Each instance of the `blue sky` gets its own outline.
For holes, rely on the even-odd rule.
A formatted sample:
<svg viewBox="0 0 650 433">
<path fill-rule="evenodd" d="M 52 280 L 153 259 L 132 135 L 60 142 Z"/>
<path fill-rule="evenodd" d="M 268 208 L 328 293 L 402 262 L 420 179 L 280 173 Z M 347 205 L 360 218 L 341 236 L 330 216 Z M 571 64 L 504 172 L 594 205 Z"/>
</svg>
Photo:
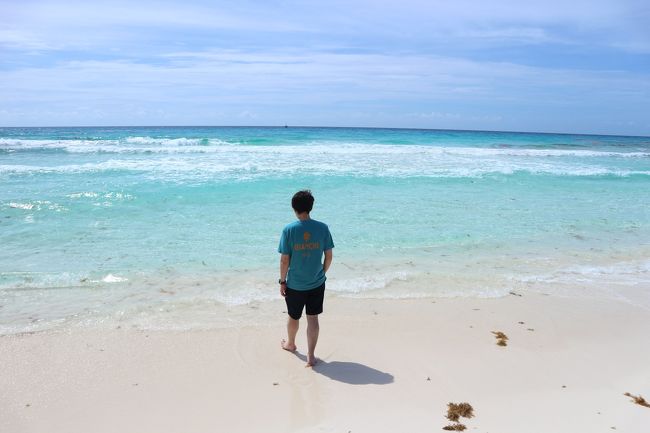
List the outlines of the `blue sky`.
<svg viewBox="0 0 650 433">
<path fill-rule="evenodd" d="M 274 1 L 58 1 L 0 0 L 0 126 L 113 125 L 276 125 L 369 126 L 597 133 L 650 135 L 650 7 L 648 0 L 433 1 Z"/>
</svg>

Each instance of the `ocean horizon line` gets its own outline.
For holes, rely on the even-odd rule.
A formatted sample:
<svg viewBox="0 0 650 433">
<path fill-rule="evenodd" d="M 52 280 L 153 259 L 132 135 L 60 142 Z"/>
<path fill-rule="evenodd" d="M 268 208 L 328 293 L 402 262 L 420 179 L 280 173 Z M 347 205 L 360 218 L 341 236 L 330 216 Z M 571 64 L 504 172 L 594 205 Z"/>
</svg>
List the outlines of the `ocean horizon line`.
<svg viewBox="0 0 650 433">
<path fill-rule="evenodd" d="M 405 127 L 396 127 L 356 126 L 327 126 L 305 125 L 291 125 L 288 124 L 284 125 L 81 125 L 73 126 L 69 125 L 47 126 L 0 126 L 0 131 L 12 129 L 57 129 L 80 128 L 86 129 L 101 128 L 114 128 L 118 129 L 141 128 L 156 128 L 160 129 L 187 128 L 212 128 L 216 129 L 237 128 L 294 129 L 337 129 L 341 130 L 345 129 L 384 130 L 419 131 L 446 132 L 487 133 L 512 134 L 528 134 L 551 135 L 578 136 L 605 137 L 615 137 L 638 138 L 650 139 L 650 135 L 633 135 L 605 133 L 563 132 L 547 132 L 515 130 L 493 130 L 471 129 L 429 128 Z"/>
</svg>

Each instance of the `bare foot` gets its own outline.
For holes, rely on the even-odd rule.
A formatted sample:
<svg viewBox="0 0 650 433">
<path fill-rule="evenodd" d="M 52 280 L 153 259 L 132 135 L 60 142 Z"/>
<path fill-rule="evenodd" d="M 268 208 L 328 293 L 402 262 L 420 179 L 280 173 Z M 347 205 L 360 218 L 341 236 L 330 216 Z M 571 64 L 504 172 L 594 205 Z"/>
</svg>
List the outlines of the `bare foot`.
<svg viewBox="0 0 650 433">
<path fill-rule="evenodd" d="M 308 356 L 308 358 L 307 363 L 305 367 L 312 367 L 316 365 L 319 361 L 319 359 L 314 356 Z"/>
<path fill-rule="evenodd" d="M 297 348 L 295 344 L 290 344 L 285 340 L 284 339 L 281 341 L 281 345 L 282 349 L 286 350 L 290 352 L 295 352 Z"/>
</svg>

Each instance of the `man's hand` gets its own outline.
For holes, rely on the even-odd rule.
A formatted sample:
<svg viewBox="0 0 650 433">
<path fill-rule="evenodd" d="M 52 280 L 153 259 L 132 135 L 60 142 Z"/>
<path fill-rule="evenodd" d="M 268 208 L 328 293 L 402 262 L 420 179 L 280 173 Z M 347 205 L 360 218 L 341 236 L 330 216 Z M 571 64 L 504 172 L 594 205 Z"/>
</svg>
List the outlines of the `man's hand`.
<svg viewBox="0 0 650 433">
<path fill-rule="evenodd" d="M 332 250 L 333 249 L 329 249 L 329 250 L 324 251 L 324 260 L 323 267 L 324 273 L 328 273 L 327 272 L 332 262 L 333 257 Z"/>
<path fill-rule="evenodd" d="M 281 296 L 286 297 L 286 290 L 287 288 L 286 283 L 284 283 L 280 285 L 280 292 Z"/>
</svg>

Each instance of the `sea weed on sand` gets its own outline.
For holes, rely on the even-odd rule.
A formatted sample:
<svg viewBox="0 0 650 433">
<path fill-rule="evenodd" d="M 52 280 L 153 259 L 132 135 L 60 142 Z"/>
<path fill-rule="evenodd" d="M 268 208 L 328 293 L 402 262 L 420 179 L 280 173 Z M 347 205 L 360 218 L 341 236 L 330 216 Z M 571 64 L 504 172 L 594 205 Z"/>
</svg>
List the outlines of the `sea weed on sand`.
<svg viewBox="0 0 650 433">
<path fill-rule="evenodd" d="M 497 345 L 502 346 L 507 346 L 506 340 L 507 342 L 508 338 L 503 332 L 499 331 L 492 331 L 492 332 L 495 336 L 497 340 Z"/>
<path fill-rule="evenodd" d="M 466 430 L 466 426 L 458 421 L 460 417 L 468 418 L 472 418 L 474 416 L 473 412 L 473 408 L 470 404 L 465 402 L 456 404 L 457 403 L 448 403 L 448 408 L 446 418 L 453 422 L 453 423 L 443 427 L 442 430 L 453 431 L 462 431 Z"/>
<path fill-rule="evenodd" d="M 650 403 L 647 402 L 641 395 L 637 396 L 630 394 L 632 393 L 626 392 L 624 395 L 629 397 L 632 398 L 633 402 L 639 405 L 650 408 Z"/>
<path fill-rule="evenodd" d="M 443 430 L 452 431 L 462 431 L 466 430 L 466 426 L 463 424 L 458 423 L 454 424 L 450 424 L 444 427 L 443 426 Z"/>
<path fill-rule="evenodd" d="M 457 422 L 460 417 L 469 418 L 473 418 L 473 407 L 468 403 L 465 402 L 457 404 L 453 403 L 448 403 L 448 409 L 446 417 L 451 421 Z"/>
</svg>

